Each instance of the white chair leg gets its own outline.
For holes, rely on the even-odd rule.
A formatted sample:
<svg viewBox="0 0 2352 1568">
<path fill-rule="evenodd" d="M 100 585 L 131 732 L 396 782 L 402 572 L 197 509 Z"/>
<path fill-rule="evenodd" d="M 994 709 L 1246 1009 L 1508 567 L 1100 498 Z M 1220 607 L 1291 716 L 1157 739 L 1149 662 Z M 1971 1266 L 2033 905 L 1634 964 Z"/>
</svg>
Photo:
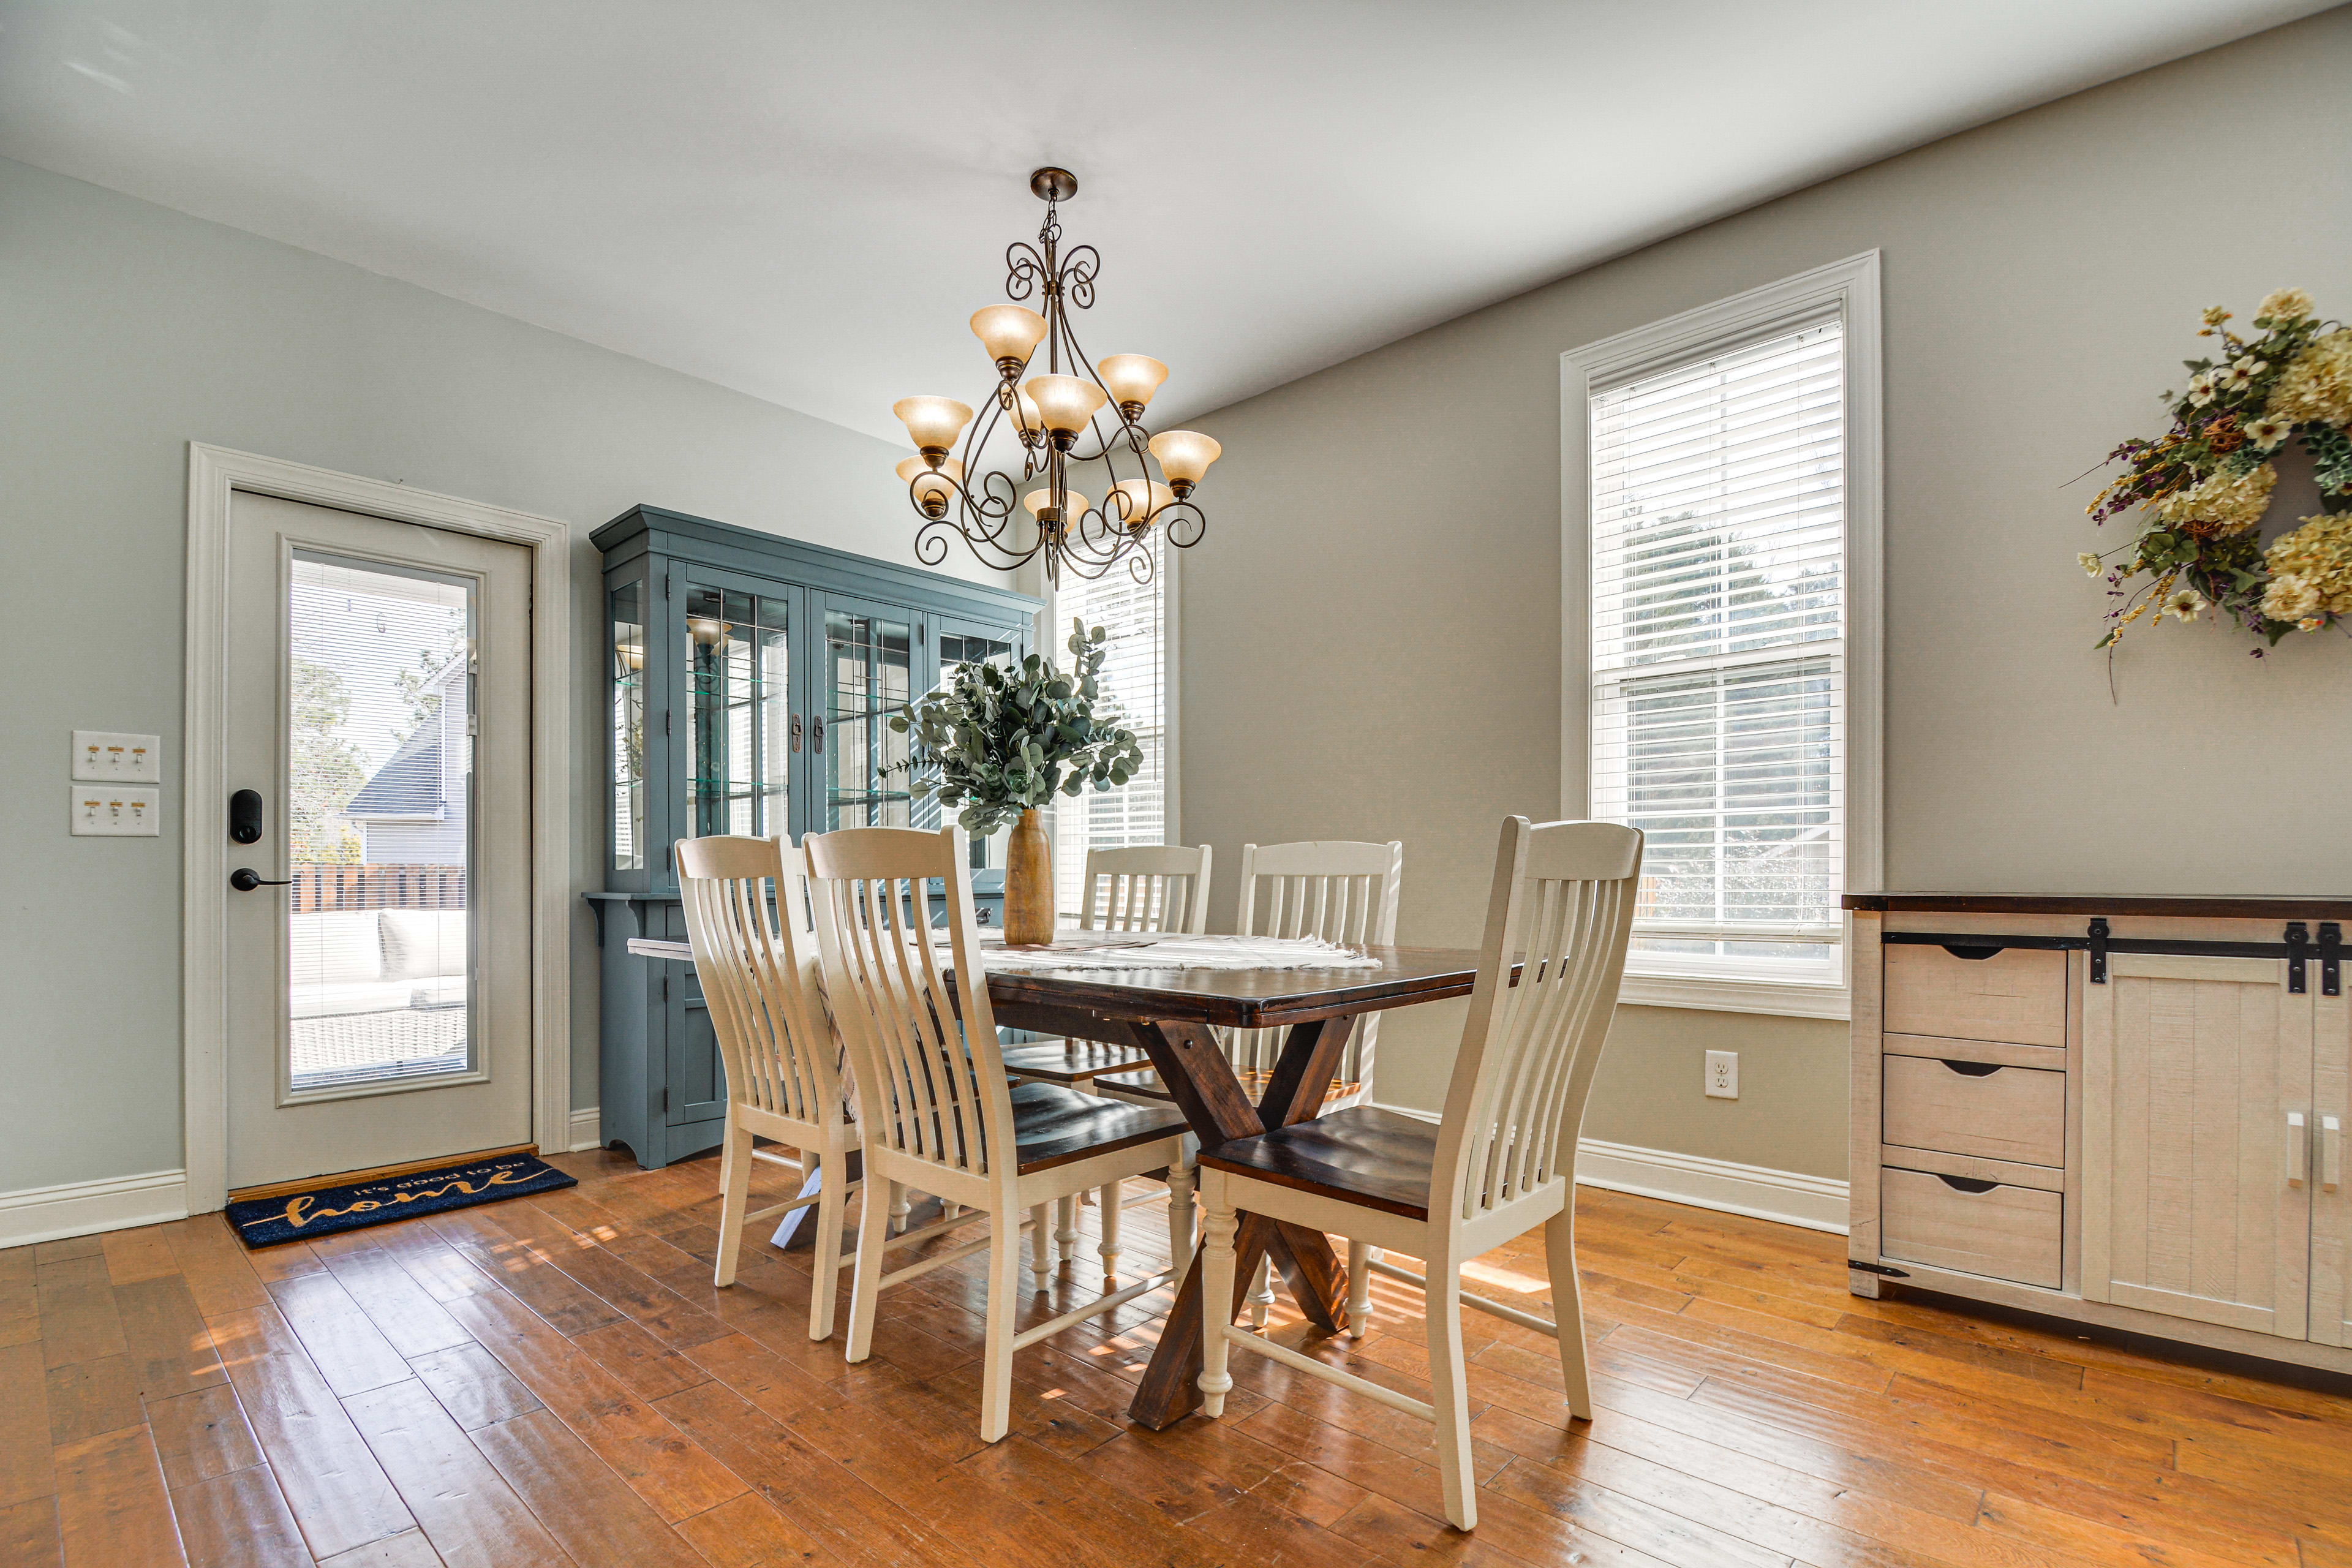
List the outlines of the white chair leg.
<svg viewBox="0 0 2352 1568">
<path fill-rule="evenodd" d="M 1020 1262 L 1018 1211 L 1007 1208 L 991 1213 L 991 1242 L 988 1253 L 988 1291 L 980 1430 L 982 1442 L 993 1444 L 1008 1432 Z"/>
<path fill-rule="evenodd" d="M 1349 1336 L 1358 1339 L 1365 1337 L 1369 1331 L 1370 1313 L 1369 1261 L 1371 1249 L 1366 1243 L 1350 1238 L 1348 1245 L 1348 1265 L 1349 1294 L 1347 1303 Z"/>
<path fill-rule="evenodd" d="M 747 1211 L 753 1135 L 736 1123 L 730 1110 L 723 1137 L 720 1181 L 722 1205 L 714 1283 L 720 1288 L 734 1283 Z"/>
<path fill-rule="evenodd" d="M 1037 1286 L 1042 1288 L 1049 1277 L 1051 1263 L 1050 1205 L 1039 1204 L 1030 1210 L 1029 1248 L 1032 1271 Z"/>
<path fill-rule="evenodd" d="M 1121 1250 L 1121 1183 L 1114 1181 L 1101 1186 L 1097 1194 L 1101 1237 L 1097 1249 L 1102 1260 L 1103 1288 L 1107 1293 L 1117 1289 L 1118 1262 Z"/>
<path fill-rule="evenodd" d="M 1263 1330 L 1266 1324 L 1268 1313 L 1276 1300 L 1272 1285 L 1272 1265 L 1270 1258 L 1265 1258 L 1258 1263 L 1253 1289 L 1249 1298 L 1251 1320 L 1254 1329 Z"/>
<path fill-rule="evenodd" d="M 1168 1169 L 1170 1242 L 1171 1263 L 1180 1275 L 1191 1264 L 1194 1245 L 1195 1215 L 1194 1194 L 1196 1169 L 1191 1163 L 1171 1163 Z"/>
<path fill-rule="evenodd" d="M 830 1159 L 822 1165 L 814 1240 L 815 1256 L 811 1285 L 810 1338 L 814 1341 L 828 1340 L 834 1330 L 846 1204 L 845 1183 L 846 1160 Z"/>
<path fill-rule="evenodd" d="M 1461 1331 L 1458 1267 L 1453 1260 L 1430 1259 L 1425 1309 L 1427 1341 L 1444 1506 L 1448 1521 L 1464 1531 L 1475 1530 L 1476 1521 L 1465 1359 Z"/>
<path fill-rule="evenodd" d="M 889 1184 L 889 1229 L 894 1233 L 904 1232 L 912 1208 L 906 1186 L 901 1183 L 894 1182 Z"/>
<path fill-rule="evenodd" d="M 1565 1390 L 1571 1415 L 1589 1421 L 1594 1419 L 1585 1338 L 1581 1321 L 1580 1292 L 1574 1255 L 1573 1190 L 1569 1205 L 1544 1226 L 1544 1237 Z"/>
<path fill-rule="evenodd" d="M 1058 1225 L 1055 1235 L 1057 1264 L 1066 1269 L 1075 1263 L 1080 1237 L 1077 1221 L 1077 1201 L 1075 1194 L 1059 1198 L 1056 1205 Z"/>
<path fill-rule="evenodd" d="M 868 1356 L 888 1237 L 887 1231 L 888 1184 L 868 1178 L 862 1184 L 857 1255 L 854 1269 L 849 1333 L 844 1358 L 850 1363 L 863 1363 Z"/>
<path fill-rule="evenodd" d="M 1230 1324 L 1236 1260 L 1234 1243 L 1238 1223 L 1234 1210 L 1215 1208 L 1213 1202 L 1204 1217 L 1202 1253 L 1202 1342 L 1203 1370 L 1197 1383 L 1203 1398 L 1203 1414 L 1211 1418 L 1221 1416 L 1233 1381 L 1228 1370 L 1229 1345 L 1222 1331 Z"/>
</svg>

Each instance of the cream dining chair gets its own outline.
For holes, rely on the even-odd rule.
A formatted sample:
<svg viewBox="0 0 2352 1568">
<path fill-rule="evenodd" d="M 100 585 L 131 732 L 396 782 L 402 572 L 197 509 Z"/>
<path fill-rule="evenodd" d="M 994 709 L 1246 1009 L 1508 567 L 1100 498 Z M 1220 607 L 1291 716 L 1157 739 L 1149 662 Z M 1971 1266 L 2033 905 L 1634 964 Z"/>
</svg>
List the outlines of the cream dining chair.
<svg viewBox="0 0 2352 1568">
<path fill-rule="evenodd" d="M 1162 845 L 1088 849 L 1084 861 L 1077 931 L 1084 932 L 1165 932 L 1198 935 L 1205 931 L 1213 847 Z M 1107 1074 L 1149 1072 L 1150 1057 L 1132 1042 L 1049 1039 L 1003 1047 L 1005 1069 L 1016 1080 L 1060 1083 L 1091 1092 L 1093 1080 Z M 1189 1263 L 1194 1227 L 1192 1167 L 1188 1161 L 1168 1168 L 1171 1256 L 1178 1268 Z M 1104 1289 L 1114 1289 L 1120 1245 L 1121 1199 L 1115 1186 L 1098 1194 Z M 1063 1201 L 1055 1239 L 1066 1262 L 1077 1243 L 1076 1198 Z M 1043 1246 L 1042 1227 L 1033 1245 Z"/>
<path fill-rule="evenodd" d="M 996 1442 L 1009 1428 L 1012 1359 L 1017 1350 L 1168 1283 L 1173 1271 L 1158 1273 L 1027 1330 L 1014 1332 L 1022 1231 L 1029 1210 L 1180 1161 L 1186 1122 L 1173 1111 L 1117 1104 L 1048 1082 L 1010 1083 L 1003 1069 L 972 910 L 965 830 L 954 826 L 934 834 L 898 828 L 855 828 L 805 838 L 826 991 L 858 1084 L 867 1179 L 853 1289 L 847 1361 L 866 1360 L 880 1291 L 976 1254 L 987 1254 L 987 1299 L 981 1418 L 982 1440 Z M 886 1275 L 884 1230 L 872 1184 L 877 1179 L 919 1187 L 990 1223 L 986 1239 L 940 1250 Z M 927 884 L 936 879 L 946 887 L 950 975 L 927 920 Z"/>
<path fill-rule="evenodd" d="M 1236 930 L 1239 934 L 1292 939 L 1308 937 L 1353 947 L 1393 945 L 1403 848 L 1402 842 L 1301 841 L 1243 847 Z M 1359 1017 L 1318 1115 L 1370 1100 L 1380 1014 Z M 1251 1100 L 1259 1099 L 1279 1058 L 1286 1030 L 1269 1028 L 1220 1030 L 1220 1041 Z M 1105 1072 L 1095 1080 L 1096 1092 L 1136 1103 L 1173 1105 L 1173 1097 L 1151 1071 Z M 1270 1263 L 1261 1263 L 1251 1293 L 1253 1321 L 1262 1327 L 1274 1300 Z M 1171 1237 L 1178 1218 L 1176 1196 L 1193 1188 L 1193 1172 L 1171 1170 Z M 1189 1261 L 1192 1242 L 1188 1202 L 1179 1261 Z"/>
<path fill-rule="evenodd" d="M 1639 831 L 1611 823 L 1561 822 L 1534 826 L 1513 816 L 1503 826 L 1477 977 L 1441 1122 L 1434 1126 L 1369 1105 L 1350 1108 L 1202 1152 L 1204 1359 L 1199 1384 L 1208 1416 L 1220 1416 L 1233 1383 L 1227 1356 L 1237 1346 L 1435 1423 L 1445 1515 L 1465 1531 L 1477 1522 L 1460 1310 L 1466 1305 L 1558 1336 L 1569 1410 L 1590 1421 L 1592 1410 L 1573 1248 L 1573 1169 L 1582 1113 L 1617 1002 L 1644 844 Z M 1234 1327 L 1237 1211 L 1348 1237 L 1351 1329 L 1364 1332 L 1370 1269 L 1423 1287 L 1433 1400 L 1427 1404 Z M 1551 1322 L 1462 1290 L 1459 1273 L 1467 1260 L 1542 1226 L 1556 1318 Z M 1369 1260 L 1369 1246 L 1424 1259 L 1424 1276 Z M 1523 965 L 1516 986 L 1509 973 L 1516 954 Z"/>
<path fill-rule="evenodd" d="M 832 1331 L 847 1194 L 848 1152 L 859 1147 L 859 1131 L 846 1106 L 837 1068 L 838 1048 L 819 989 L 816 943 L 805 894 L 806 857 L 780 839 L 721 836 L 681 840 L 675 845 L 679 884 L 696 968 L 720 1050 L 726 1079 L 726 1113 L 720 1174 L 722 1202 L 715 1284 L 733 1284 L 745 1226 L 814 1203 L 817 1215 L 810 1320 L 811 1338 L 824 1341 Z M 823 1169 L 819 1193 L 747 1214 L 750 1173 L 754 1161 L 774 1163 L 805 1175 Z M 797 1163 L 756 1146 L 755 1135 L 787 1145 L 801 1153 Z"/>
</svg>

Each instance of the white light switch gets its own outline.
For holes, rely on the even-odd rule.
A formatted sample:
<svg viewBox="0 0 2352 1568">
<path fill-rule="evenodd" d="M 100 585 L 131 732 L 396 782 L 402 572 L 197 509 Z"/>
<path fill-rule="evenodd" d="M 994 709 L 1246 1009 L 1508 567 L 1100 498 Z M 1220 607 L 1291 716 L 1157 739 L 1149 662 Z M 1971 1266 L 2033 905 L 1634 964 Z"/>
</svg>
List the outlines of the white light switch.
<svg viewBox="0 0 2352 1568">
<path fill-rule="evenodd" d="M 128 787 L 103 783 L 71 785 L 71 836 L 154 837 L 159 836 L 160 790 L 152 786 Z"/>
<path fill-rule="evenodd" d="M 73 736 L 72 778 L 78 781 L 100 781 L 115 783 L 160 783 L 160 737 L 116 732 L 76 731 Z"/>
</svg>

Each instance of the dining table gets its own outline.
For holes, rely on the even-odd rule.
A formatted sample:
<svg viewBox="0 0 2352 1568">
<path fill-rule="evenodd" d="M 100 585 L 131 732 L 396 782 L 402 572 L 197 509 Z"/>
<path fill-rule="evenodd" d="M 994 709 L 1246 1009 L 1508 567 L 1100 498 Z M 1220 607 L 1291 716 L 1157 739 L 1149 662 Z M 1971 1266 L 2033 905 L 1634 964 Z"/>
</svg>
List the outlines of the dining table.
<svg viewBox="0 0 2352 1568">
<path fill-rule="evenodd" d="M 1150 1063 L 1204 1151 L 1318 1116 L 1357 1021 L 1365 1016 L 1467 995 L 1475 985 L 1480 955 L 1475 950 L 1376 946 L 1353 950 L 1378 968 L 1099 968 L 1035 971 L 990 966 L 987 994 L 999 1027 L 1136 1047 Z M 1235 1299 L 1227 1308 L 1229 1322 L 1256 1277 L 1259 1258 L 1269 1257 L 1307 1320 L 1327 1335 L 1347 1329 L 1345 1268 L 1323 1232 L 1243 1213 L 1236 1234 Z M 1129 1411 L 1133 1420 L 1161 1430 L 1198 1406 L 1203 1326 L 1202 1265 L 1197 1247 Z M 1283 1045 L 1255 1103 L 1217 1037 L 1218 1029 L 1283 1029 Z M 693 962 L 688 942 L 635 937 L 628 951 L 651 958 Z M 998 949 L 1017 963 L 1021 949 Z"/>
</svg>

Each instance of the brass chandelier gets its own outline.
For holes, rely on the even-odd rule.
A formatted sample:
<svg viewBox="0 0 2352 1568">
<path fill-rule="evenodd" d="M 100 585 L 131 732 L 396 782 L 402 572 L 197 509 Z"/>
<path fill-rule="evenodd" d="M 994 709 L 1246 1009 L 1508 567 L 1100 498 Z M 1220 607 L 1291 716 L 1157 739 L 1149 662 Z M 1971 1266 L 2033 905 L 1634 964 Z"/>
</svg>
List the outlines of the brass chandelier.
<svg viewBox="0 0 2352 1568">
<path fill-rule="evenodd" d="M 923 523 L 917 535 L 917 558 L 934 566 L 948 553 L 950 533 L 960 534 L 980 561 L 1005 570 L 1042 554 L 1047 583 L 1058 584 L 1065 570 L 1082 579 L 1097 579 L 1123 560 L 1138 583 L 1152 576 L 1150 532 L 1158 525 L 1171 546 L 1188 549 L 1205 534 L 1206 518 L 1192 497 L 1222 447 L 1208 436 L 1181 429 L 1151 434 L 1142 422 L 1150 401 L 1169 373 L 1163 363 L 1142 354 L 1116 353 L 1090 366 L 1076 339 L 1066 310 L 1090 309 L 1101 258 L 1090 244 L 1062 252 L 1056 206 L 1075 195 L 1078 182 L 1068 171 L 1050 166 L 1034 171 L 1029 186 L 1048 206 L 1035 246 L 1017 241 L 1006 249 L 1006 303 L 983 307 L 970 322 L 994 365 L 998 381 L 982 420 L 963 402 L 941 396 L 906 397 L 893 405 L 919 452 L 896 468 Z M 1000 423 L 1009 424 L 1022 445 L 1021 481 L 982 458 Z M 1099 502 L 1070 485 L 1069 468 L 1101 463 Z M 1016 500 L 1034 522 L 1034 538 L 1016 527 Z M 961 457 L 950 456 L 960 434 L 964 438 Z"/>
</svg>

